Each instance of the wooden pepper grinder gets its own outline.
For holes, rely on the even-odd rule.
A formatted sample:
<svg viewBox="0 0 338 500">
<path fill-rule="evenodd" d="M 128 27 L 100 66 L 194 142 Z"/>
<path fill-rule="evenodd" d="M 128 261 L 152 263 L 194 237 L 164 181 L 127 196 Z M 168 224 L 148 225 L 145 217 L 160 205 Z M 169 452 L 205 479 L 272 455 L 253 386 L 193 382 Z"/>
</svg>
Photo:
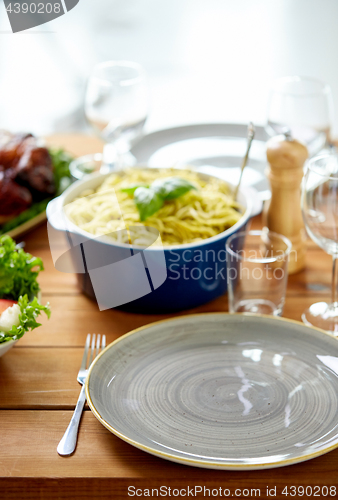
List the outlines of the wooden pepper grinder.
<svg viewBox="0 0 338 500">
<path fill-rule="evenodd" d="M 270 230 L 285 236 L 292 242 L 292 248 L 289 261 L 289 274 L 296 273 L 305 267 L 306 234 L 301 212 L 301 192 L 300 187 L 303 175 L 303 166 L 308 156 L 307 148 L 301 143 L 291 138 L 290 134 L 287 134 L 275 137 L 269 140 L 267 144 L 267 159 L 269 164 L 266 173 L 270 182 L 271 190 L 271 199 L 265 205 L 263 213 L 263 222 Z"/>
</svg>

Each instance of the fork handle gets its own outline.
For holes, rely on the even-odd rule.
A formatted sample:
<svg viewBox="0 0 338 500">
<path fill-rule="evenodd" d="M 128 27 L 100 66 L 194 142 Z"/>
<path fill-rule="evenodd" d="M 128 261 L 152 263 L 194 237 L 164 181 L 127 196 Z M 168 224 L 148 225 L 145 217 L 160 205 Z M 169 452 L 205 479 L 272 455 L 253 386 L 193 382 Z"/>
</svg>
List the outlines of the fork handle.
<svg viewBox="0 0 338 500">
<path fill-rule="evenodd" d="M 63 437 L 60 442 L 57 448 L 58 455 L 65 456 L 70 455 L 76 448 L 78 429 L 83 409 L 86 399 L 85 390 L 85 386 L 83 385 L 72 417 Z"/>
</svg>

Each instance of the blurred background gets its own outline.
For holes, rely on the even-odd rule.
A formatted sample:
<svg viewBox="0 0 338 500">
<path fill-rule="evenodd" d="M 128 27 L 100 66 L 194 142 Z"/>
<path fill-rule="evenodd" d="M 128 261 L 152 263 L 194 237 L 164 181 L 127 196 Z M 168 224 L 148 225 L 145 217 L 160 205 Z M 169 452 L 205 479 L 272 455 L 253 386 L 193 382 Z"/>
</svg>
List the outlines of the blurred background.
<svg viewBox="0 0 338 500">
<path fill-rule="evenodd" d="M 338 48 L 338 0 L 209 0 L 81 0 L 73 10 L 52 22 L 18 34 L 12 34 L 3 1 L 0 1 L 0 127 L 15 131 L 28 130 L 41 135 L 64 131 L 85 130 L 86 126 L 83 115 L 83 101 L 86 78 L 96 62 L 112 59 L 127 59 L 141 63 L 147 71 L 151 88 L 151 112 L 146 125 L 146 131 L 184 124 L 221 122 L 265 124 L 269 90 L 274 79 L 286 75 L 298 75 L 314 77 L 326 82 L 331 86 L 335 105 L 338 110 L 338 67 L 336 63 Z M 338 136 L 338 119 L 336 114 L 334 122 L 334 134 Z"/>
</svg>

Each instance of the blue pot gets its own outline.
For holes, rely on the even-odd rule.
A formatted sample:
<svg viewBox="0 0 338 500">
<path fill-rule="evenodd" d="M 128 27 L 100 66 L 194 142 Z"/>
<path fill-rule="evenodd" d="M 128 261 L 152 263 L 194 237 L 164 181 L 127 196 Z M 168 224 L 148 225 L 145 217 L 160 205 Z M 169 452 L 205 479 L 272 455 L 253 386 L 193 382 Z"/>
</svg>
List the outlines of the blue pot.
<svg viewBox="0 0 338 500">
<path fill-rule="evenodd" d="M 114 293 L 121 296 L 121 300 L 111 301 L 120 309 L 131 312 L 146 313 L 166 313 L 193 308 L 217 298 L 227 291 L 226 262 L 225 244 L 230 235 L 245 230 L 251 215 L 252 203 L 240 192 L 238 197 L 240 202 L 246 209 L 241 219 L 232 227 L 220 234 L 197 243 L 170 247 L 149 249 L 145 251 L 141 262 L 140 248 L 116 244 L 100 238 L 88 239 L 88 234 L 68 222 L 65 228 L 65 218 L 61 216 L 62 207 L 70 202 L 86 189 L 90 188 L 94 189 L 100 185 L 108 174 L 95 173 L 87 176 L 69 187 L 61 196 L 50 203 L 47 208 L 50 229 L 67 233 L 68 239 L 72 240 L 71 256 L 81 290 L 92 299 L 97 300 L 101 309 L 107 309 Z M 123 299 L 123 289 L 126 274 L 113 273 L 109 275 L 109 265 L 125 262 L 131 255 L 140 259 L 135 275 L 139 277 L 130 279 L 128 285 L 131 292 L 139 286 L 143 278 L 149 290 L 134 300 Z M 166 279 L 156 280 L 153 270 L 165 253 L 161 264 L 166 268 Z M 65 259 L 59 257 L 58 262 L 54 261 L 56 267 L 63 271 Z M 138 271 L 143 271 L 143 276 L 139 275 Z M 213 177 L 204 174 L 203 177 Z"/>
</svg>

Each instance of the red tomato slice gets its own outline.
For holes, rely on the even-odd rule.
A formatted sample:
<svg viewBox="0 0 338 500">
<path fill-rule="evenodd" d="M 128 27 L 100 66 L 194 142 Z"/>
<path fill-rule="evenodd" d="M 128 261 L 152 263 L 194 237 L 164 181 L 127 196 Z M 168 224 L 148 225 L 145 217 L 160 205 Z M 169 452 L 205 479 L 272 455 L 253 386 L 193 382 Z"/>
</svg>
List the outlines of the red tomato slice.
<svg viewBox="0 0 338 500">
<path fill-rule="evenodd" d="M 1 314 L 8 308 L 14 306 L 12 305 L 19 303 L 16 301 L 4 299 L 0 299 L 0 314 Z"/>
</svg>

